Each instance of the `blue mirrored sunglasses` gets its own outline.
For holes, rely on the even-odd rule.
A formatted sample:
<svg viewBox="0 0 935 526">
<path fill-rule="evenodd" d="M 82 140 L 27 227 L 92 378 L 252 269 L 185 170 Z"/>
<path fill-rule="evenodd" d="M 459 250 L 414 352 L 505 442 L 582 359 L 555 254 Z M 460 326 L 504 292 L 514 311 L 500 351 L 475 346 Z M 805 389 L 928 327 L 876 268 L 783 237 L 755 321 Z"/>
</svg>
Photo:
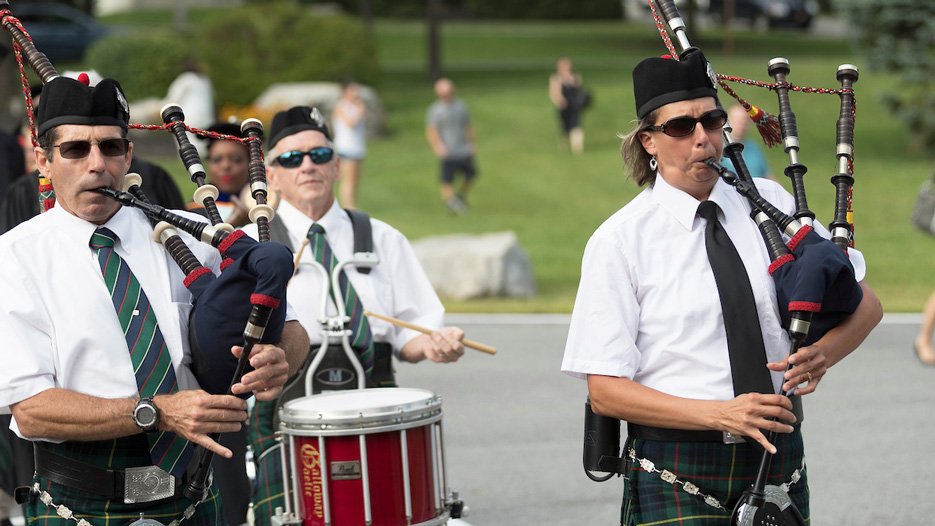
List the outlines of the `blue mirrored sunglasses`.
<svg viewBox="0 0 935 526">
<path fill-rule="evenodd" d="M 326 147 L 318 147 L 305 152 L 301 151 L 292 151 L 286 152 L 275 158 L 274 163 L 286 168 L 295 168 L 302 164 L 304 156 L 308 155 L 312 162 L 316 164 L 324 164 L 332 160 L 334 153 L 333 149 Z"/>
</svg>

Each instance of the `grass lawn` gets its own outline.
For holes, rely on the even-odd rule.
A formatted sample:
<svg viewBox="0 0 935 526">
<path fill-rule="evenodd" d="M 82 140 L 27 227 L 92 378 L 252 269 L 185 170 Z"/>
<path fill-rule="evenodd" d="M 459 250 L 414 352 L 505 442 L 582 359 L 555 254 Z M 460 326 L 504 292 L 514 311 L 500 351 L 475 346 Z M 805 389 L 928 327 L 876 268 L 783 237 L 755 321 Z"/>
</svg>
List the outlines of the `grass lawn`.
<svg viewBox="0 0 935 526">
<path fill-rule="evenodd" d="M 532 260 L 540 295 L 528 300 L 487 299 L 463 302 L 445 301 L 450 312 L 571 312 L 584 245 L 594 229 L 640 190 L 624 176 L 616 133 L 628 131 L 634 116 L 630 71 L 641 58 L 666 52 L 652 23 L 584 22 L 451 22 L 442 28 L 445 72 L 456 82 L 459 96 L 469 105 L 478 137 L 479 180 L 470 196 L 471 212 L 464 217 L 448 216 L 438 196 L 437 165 L 423 137 L 424 111 L 434 98 L 423 68 L 424 25 L 417 21 L 377 20 L 375 32 L 385 73 L 379 91 L 387 112 L 387 135 L 370 143 L 359 204 L 372 215 L 391 223 L 413 240 L 429 235 L 515 230 Z M 836 67 L 844 62 L 861 65 L 861 76 L 855 87 L 858 104 L 854 203 L 857 245 L 869 259 L 868 282 L 881 298 L 887 312 L 919 311 L 935 284 L 928 276 L 927 256 L 934 249 L 931 241 L 913 228 L 908 219 L 918 186 L 931 170 L 931 161 L 922 153 L 908 148 L 910 133 L 879 104 L 880 93 L 895 86 L 899 79 L 865 68 L 849 42 L 782 32 L 760 35 L 737 31 L 736 52 L 725 57 L 722 39 L 714 32 L 703 32 L 695 38 L 718 72 L 770 82 L 765 65 L 776 55 L 790 59 L 792 84 L 837 89 Z M 799 159 L 810 168 L 806 177 L 810 205 L 824 224 L 831 220 L 834 190 L 829 179 L 836 171 L 835 126 L 840 104 L 836 96 L 791 94 L 802 146 Z M 558 122 L 547 95 L 547 79 L 559 55 L 570 55 L 595 100 L 583 119 L 587 137 L 585 153 L 578 158 L 558 149 Z M 775 93 L 734 83 L 733 88 L 748 101 L 774 111 L 777 106 Z M 774 173 L 780 177 L 789 157 L 776 147 L 766 153 Z M 173 158 L 167 166 L 184 179 L 182 164 Z"/>
</svg>

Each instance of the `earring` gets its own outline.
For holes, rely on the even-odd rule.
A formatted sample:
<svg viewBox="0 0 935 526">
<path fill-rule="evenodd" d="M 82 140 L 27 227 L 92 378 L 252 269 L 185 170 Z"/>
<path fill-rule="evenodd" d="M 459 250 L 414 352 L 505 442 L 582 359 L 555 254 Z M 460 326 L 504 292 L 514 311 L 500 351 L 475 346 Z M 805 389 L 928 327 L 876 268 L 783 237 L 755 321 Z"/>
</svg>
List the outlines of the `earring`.
<svg viewBox="0 0 935 526">
<path fill-rule="evenodd" d="M 658 164 L 655 156 L 652 156 L 649 162 L 649 166 L 651 170 L 655 172 L 657 169 Z"/>
</svg>

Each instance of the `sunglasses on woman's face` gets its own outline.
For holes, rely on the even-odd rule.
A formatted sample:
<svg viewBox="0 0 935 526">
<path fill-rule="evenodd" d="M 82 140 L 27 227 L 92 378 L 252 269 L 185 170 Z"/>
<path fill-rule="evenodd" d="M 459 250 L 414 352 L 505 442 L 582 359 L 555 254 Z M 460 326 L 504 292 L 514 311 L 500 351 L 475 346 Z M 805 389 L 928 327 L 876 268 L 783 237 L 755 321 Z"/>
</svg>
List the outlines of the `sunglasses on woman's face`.
<svg viewBox="0 0 935 526">
<path fill-rule="evenodd" d="M 716 109 L 707 112 L 696 118 L 688 116 L 683 116 L 672 118 L 657 126 L 651 126 L 644 129 L 650 131 L 661 131 L 665 134 L 671 137 L 683 137 L 691 134 L 695 129 L 696 124 L 700 122 L 704 129 L 712 131 L 717 130 L 723 127 L 727 120 L 727 115 L 725 111 L 721 109 Z"/>
<path fill-rule="evenodd" d="M 286 168 L 294 168 L 301 165 L 306 154 L 314 164 L 324 164 L 332 160 L 334 152 L 333 149 L 326 147 L 318 147 L 305 152 L 301 151 L 292 151 L 286 152 L 275 158 L 274 163 Z"/>
<path fill-rule="evenodd" d="M 58 148 L 62 158 L 69 159 L 83 159 L 89 155 L 93 144 L 97 144 L 103 156 L 114 157 L 126 155 L 129 148 L 129 140 L 120 138 L 113 139 L 106 139 L 96 143 L 84 140 L 66 141 L 51 147 Z"/>
</svg>

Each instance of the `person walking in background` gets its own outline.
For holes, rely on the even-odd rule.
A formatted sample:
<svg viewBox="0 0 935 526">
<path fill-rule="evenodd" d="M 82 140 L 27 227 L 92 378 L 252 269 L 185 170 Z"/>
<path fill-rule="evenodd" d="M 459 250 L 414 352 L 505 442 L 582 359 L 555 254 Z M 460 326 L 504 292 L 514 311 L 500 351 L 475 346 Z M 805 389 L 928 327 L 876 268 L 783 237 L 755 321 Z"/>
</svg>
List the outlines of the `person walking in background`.
<svg viewBox="0 0 935 526">
<path fill-rule="evenodd" d="M 426 119 L 426 137 L 435 154 L 441 161 L 441 195 L 450 213 L 463 214 L 468 210 L 466 196 L 477 173 L 474 162 L 474 155 L 476 151 L 475 136 L 466 104 L 461 100 L 455 98 L 455 85 L 450 79 L 442 78 L 437 81 L 434 87 L 437 99 L 428 109 Z M 463 178 L 459 191 L 455 192 L 453 184 L 457 172 L 463 172 Z"/>
<path fill-rule="evenodd" d="M 346 208 L 357 209 L 357 195 L 363 161 L 366 154 L 366 108 L 364 102 L 359 95 L 359 85 L 351 81 L 344 81 L 342 85 L 342 93 L 340 98 L 337 102 L 333 113 L 334 139 L 335 150 L 341 161 L 341 169 L 340 196 L 342 205 Z"/>
<path fill-rule="evenodd" d="M 587 91 L 583 89 L 581 76 L 573 71 L 572 62 L 568 57 L 560 57 L 556 64 L 556 72 L 549 77 L 549 95 L 552 102 L 557 108 L 563 135 L 560 142 L 562 146 L 568 145 L 574 154 L 582 154 L 584 147 L 584 131 L 580 124 L 582 110 L 589 104 L 590 97 Z"/>
<path fill-rule="evenodd" d="M 763 178 L 775 180 L 771 175 L 771 171 L 761 146 L 758 134 L 748 135 L 752 121 L 746 110 L 739 104 L 733 104 L 728 111 L 728 116 L 732 129 L 731 134 L 735 141 L 740 142 L 744 145 L 742 155 L 751 176 L 755 178 Z M 730 161 L 726 157 L 720 162 L 725 166 L 732 168 Z"/>
<path fill-rule="evenodd" d="M 918 334 L 914 342 L 914 350 L 919 360 L 926 365 L 935 365 L 935 349 L 933 349 L 932 338 L 933 330 L 935 330 L 935 293 L 934 291 L 927 301 L 924 308 L 922 323 Z"/>
</svg>

